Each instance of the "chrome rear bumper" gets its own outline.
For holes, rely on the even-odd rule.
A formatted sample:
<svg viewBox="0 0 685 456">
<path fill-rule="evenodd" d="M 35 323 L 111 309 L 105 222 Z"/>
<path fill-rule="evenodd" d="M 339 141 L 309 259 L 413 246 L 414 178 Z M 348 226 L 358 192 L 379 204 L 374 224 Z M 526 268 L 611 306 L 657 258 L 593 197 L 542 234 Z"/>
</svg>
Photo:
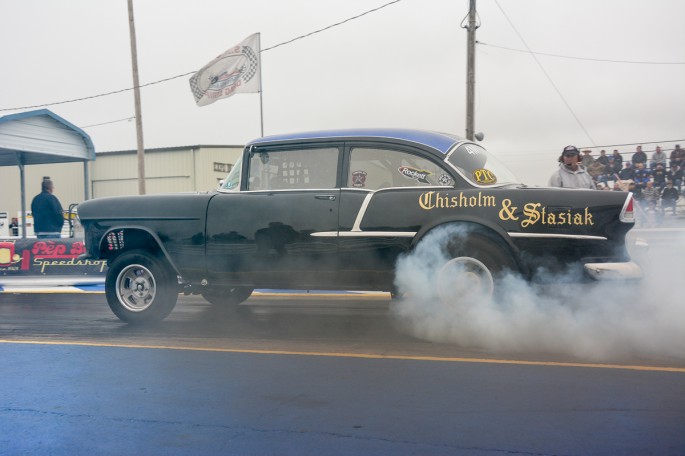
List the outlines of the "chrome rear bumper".
<svg viewBox="0 0 685 456">
<path fill-rule="evenodd" d="M 617 280 L 640 279 L 644 277 L 643 269 L 635 262 L 610 263 L 588 263 L 584 265 L 585 270 L 594 280 Z"/>
<path fill-rule="evenodd" d="M 642 279 L 645 275 L 643 269 L 640 264 L 646 265 L 648 260 L 647 255 L 649 248 L 648 242 L 641 238 L 637 238 L 628 248 L 632 257 L 638 261 L 610 263 L 588 263 L 584 265 L 584 269 L 590 276 L 596 280 L 617 280 Z"/>
</svg>

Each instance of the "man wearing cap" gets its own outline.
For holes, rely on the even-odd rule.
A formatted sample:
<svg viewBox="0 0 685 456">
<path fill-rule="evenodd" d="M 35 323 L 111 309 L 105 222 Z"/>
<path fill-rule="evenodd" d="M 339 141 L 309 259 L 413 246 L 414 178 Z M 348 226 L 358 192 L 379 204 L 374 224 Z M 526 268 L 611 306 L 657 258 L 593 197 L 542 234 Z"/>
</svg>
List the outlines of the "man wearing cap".
<svg viewBox="0 0 685 456">
<path fill-rule="evenodd" d="M 569 145 L 564 148 L 559 159 L 559 169 L 550 177 L 549 185 L 553 187 L 573 188 L 596 189 L 594 181 L 583 165 L 579 163 L 580 159 L 578 150 L 575 146 Z"/>
</svg>

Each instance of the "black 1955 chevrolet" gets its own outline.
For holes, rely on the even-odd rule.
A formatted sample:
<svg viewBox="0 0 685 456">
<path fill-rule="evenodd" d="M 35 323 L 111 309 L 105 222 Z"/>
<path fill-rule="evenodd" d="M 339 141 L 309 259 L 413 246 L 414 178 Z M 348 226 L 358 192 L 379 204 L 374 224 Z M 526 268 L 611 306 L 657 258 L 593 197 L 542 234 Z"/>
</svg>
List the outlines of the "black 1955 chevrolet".
<svg viewBox="0 0 685 456">
<path fill-rule="evenodd" d="M 106 298 L 113 312 L 126 323 L 162 320 L 173 310 L 180 292 L 201 294 L 211 303 L 238 304 L 249 297 L 254 288 L 363 290 L 398 291 L 394 271 L 398 257 L 410 254 L 427 235 L 443 227 L 458 228 L 459 234 L 444 245 L 445 265 L 437 280 L 470 290 L 492 293 L 502 272 L 512 272 L 532 281 L 540 271 L 558 271 L 574 267 L 592 279 L 641 277 L 640 268 L 628 257 L 624 237 L 634 224 L 631 193 L 527 187 L 519 183 L 499 160 L 477 144 L 450 134 L 400 129 L 367 129 L 313 132 L 260 138 L 246 145 L 243 156 L 217 190 L 205 193 L 152 195 L 103 198 L 87 201 L 78 206 L 78 215 L 86 233 L 87 258 L 107 259 Z"/>
</svg>

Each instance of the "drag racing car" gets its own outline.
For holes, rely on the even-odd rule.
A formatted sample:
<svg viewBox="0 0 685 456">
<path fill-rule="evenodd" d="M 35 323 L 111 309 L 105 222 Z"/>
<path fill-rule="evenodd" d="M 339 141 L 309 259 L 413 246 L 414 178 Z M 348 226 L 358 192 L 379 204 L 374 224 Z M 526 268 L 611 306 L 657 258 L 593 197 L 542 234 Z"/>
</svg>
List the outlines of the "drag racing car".
<svg viewBox="0 0 685 456">
<path fill-rule="evenodd" d="M 424 239 L 441 229 L 449 234 L 440 247 L 444 263 L 435 285 L 457 294 L 474 289 L 487 294 L 495 293 L 501 274 L 516 274 L 531 281 L 545 273 L 575 268 L 585 280 L 626 279 L 641 277 L 641 269 L 628 255 L 624 237 L 634 224 L 632 194 L 623 192 L 531 187 L 521 184 L 499 159 L 480 145 L 451 134 L 405 129 L 362 129 L 326 131 L 271 136 L 252 140 L 219 188 L 210 192 L 97 198 L 78 205 L 78 216 L 85 230 L 87 258 L 107 260 L 106 295 L 111 310 L 123 321 L 137 323 L 164 319 L 173 309 L 180 293 L 198 293 L 214 304 L 236 305 L 247 299 L 255 288 L 311 290 L 378 290 L 398 294 L 402 284 L 396 283 L 395 269 L 398 259 L 414 252 Z"/>
</svg>

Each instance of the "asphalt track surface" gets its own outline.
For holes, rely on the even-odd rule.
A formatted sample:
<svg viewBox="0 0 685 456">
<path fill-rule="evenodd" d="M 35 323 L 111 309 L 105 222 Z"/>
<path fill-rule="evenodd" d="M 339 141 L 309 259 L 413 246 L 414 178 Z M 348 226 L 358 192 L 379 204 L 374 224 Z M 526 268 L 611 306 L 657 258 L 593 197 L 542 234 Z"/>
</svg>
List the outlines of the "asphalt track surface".
<svg viewBox="0 0 685 456">
<path fill-rule="evenodd" d="M 0 378 L 0 455 L 368 455 L 490 455 L 513 454 L 560 455 L 670 455 L 685 454 L 685 363 L 659 360 L 637 363 L 594 364 L 557 356 L 532 353 L 504 359 L 482 351 L 416 340 L 398 330 L 388 312 L 388 298 L 383 295 L 330 295 L 256 294 L 241 312 L 211 306 L 198 297 L 182 297 L 175 311 L 162 323 L 142 327 L 123 324 L 111 314 L 101 293 L 0 293 L 0 350 L 4 373 Z"/>
</svg>

